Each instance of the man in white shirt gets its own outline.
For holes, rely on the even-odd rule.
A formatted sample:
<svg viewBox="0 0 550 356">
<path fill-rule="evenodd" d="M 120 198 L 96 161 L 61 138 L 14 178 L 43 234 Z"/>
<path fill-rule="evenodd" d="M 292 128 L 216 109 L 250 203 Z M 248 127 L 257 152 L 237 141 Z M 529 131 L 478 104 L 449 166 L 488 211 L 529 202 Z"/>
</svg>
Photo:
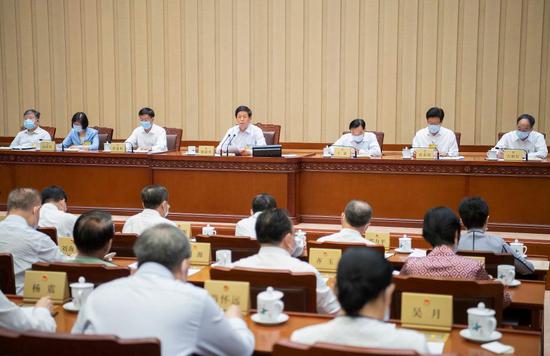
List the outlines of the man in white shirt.
<svg viewBox="0 0 550 356">
<path fill-rule="evenodd" d="M 40 112 L 33 109 L 29 109 L 24 112 L 24 120 L 23 125 L 25 129 L 19 132 L 11 143 L 9 147 L 31 147 L 38 144 L 41 141 L 51 141 L 51 137 L 49 133 L 43 129 L 39 127 Z"/>
<path fill-rule="evenodd" d="M 368 227 L 372 216 L 372 210 L 369 204 L 365 202 L 357 200 L 351 200 L 346 206 L 344 211 L 341 215 L 342 230 L 337 233 L 322 237 L 317 240 L 319 242 L 338 242 L 359 243 L 363 243 L 367 245 L 373 245 L 375 244 L 363 237 Z"/>
<path fill-rule="evenodd" d="M 49 227 L 55 227 L 57 231 L 57 235 L 65 237 L 68 236 L 73 236 L 73 230 L 77 217 L 67 212 L 67 195 L 61 187 L 57 186 L 50 186 L 41 191 L 42 206 L 40 210 L 40 218 L 38 224 L 38 226 L 42 228 Z"/>
<path fill-rule="evenodd" d="M 186 282 L 191 251 L 188 239 L 178 228 L 163 223 L 147 230 L 139 237 L 134 247 L 139 269 L 135 274 L 102 285 L 91 293 L 80 311 L 72 332 L 90 334 L 113 334 L 123 338 L 143 338 L 154 337 L 160 339 L 162 355 L 251 355 L 254 349 L 254 337 L 241 318 L 238 307 L 233 306 L 224 314 L 210 295 L 203 289 Z"/>
<path fill-rule="evenodd" d="M 436 107 L 432 107 L 427 111 L 426 116 L 428 126 L 418 131 L 415 136 L 412 143 L 413 148 L 427 148 L 434 147 L 439 151 L 439 155 L 443 157 L 447 156 L 452 157 L 458 156 L 459 152 L 455 134 L 452 130 L 442 127 L 442 123 L 444 118 L 444 113 L 443 109 Z"/>
<path fill-rule="evenodd" d="M 24 277 L 25 271 L 31 268 L 33 263 L 38 262 L 45 262 L 62 261 L 66 259 L 65 255 L 61 252 L 56 244 L 51 240 L 49 236 L 35 230 L 34 227 L 38 225 L 41 199 L 39 194 L 36 190 L 28 188 L 16 188 L 8 194 L 7 209 L 7 216 L 4 220 L 0 222 L 0 252 L 4 252 L 11 253 L 13 258 L 17 294 L 22 294 L 24 285 Z"/>
<path fill-rule="evenodd" d="M 262 212 L 269 209 L 273 209 L 277 207 L 277 203 L 273 196 L 265 193 L 261 193 L 254 197 L 252 203 L 251 216 L 247 218 L 240 220 L 236 225 L 235 236 L 247 236 L 256 239 L 256 235 L 255 226 L 257 218 L 260 214 Z"/>
<path fill-rule="evenodd" d="M 284 269 L 294 272 L 310 272 L 316 275 L 317 283 L 316 293 L 317 297 L 317 312 L 324 314 L 335 314 L 340 310 L 340 306 L 332 290 L 329 288 L 316 268 L 307 263 L 291 256 L 296 247 L 296 242 L 294 236 L 292 223 L 283 209 L 271 209 L 263 212 L 259 215 L 256 224 L 256 229 L 257 239 L 261 246 L 258 254 L 236 261 L 232 266 L 239 267 L 265 269 Z"/>
<path fill-rule="evenodd" d="M 261 129 L 251 123 L 252 117 L 252 111 L 246 106 L 240 106 L 236 109 L 235 114 L 237 125 L 228 129 L 222 140 L 221 140 L 216 149 L 216 153 L 218 154 L 226 152 L 230 152 L 245 156 L 252 154 L 251 148 L 255 146 L 266 146 L 265 138 Z"/>
<path fill-rule="evenodd" d="M 1 290 L 0 293 L 0 328 L 4 328 L 19 331 L 35 330 L 47 332 L 55 332 L 56 328 L 56 323 L 51 314 L 53 311 L 53 306 L 50 297 L 44 297 L 38 300 L 34 307 L 19 307 L 7 298 Z"/>
<path fill-rule="evenodd" d="M 164 223 L 176 226 L 176 224 L 165 217 L 169 214 L 168 192 L 165 187 L 158 185 L 148 185 L 141 190 L 141 198 L 144 209 L 143 211 L 127 219 L 123 227 L 122 233 L 131 233 L 140 235 L 145 230 L 148 228 L 158 224 Z"/>
<path fill-rule="evenodd" d="M 155 114 L 153 110 L 147 107 L 140 109 L 139 114 L 140 126 L 133 130 L 132 134 L 128 138 L 124 143 L 130 143 L 134 149 L 138 149 L 144 151 L 167 151 L 167 141 L 165 129 L 155 124 L 154 121 Z"/>
<path fill-rule="evenodd" d="M 353 147 L 358 155 L 363 155 L 375 157 L 381 157 L 381 149 L 375 134 L 371 132 L 365 132 L 366 124 L 364 120 L 359 118 L 352 121 L 349 125 L 350 132 L 341 136 L 330 149 L 332 154 L 334 151 L 334 147 L 342 146 L 349 147 Z"/>
<path fill-rule="evenodd" d="M 546 141 L 544 135 L 532 129 L 534 128 L 535 122 L 535 118 L 528 114 L 523 114 L 517 118 L 517 129 L 509 132 L 503 135 L 494 148 L 503 149 L 520 149 L 525 150 L 528 154 L 528 158 L 536 158 L 545 159 L 548 155 L 548 150 Z"/>
</svg>

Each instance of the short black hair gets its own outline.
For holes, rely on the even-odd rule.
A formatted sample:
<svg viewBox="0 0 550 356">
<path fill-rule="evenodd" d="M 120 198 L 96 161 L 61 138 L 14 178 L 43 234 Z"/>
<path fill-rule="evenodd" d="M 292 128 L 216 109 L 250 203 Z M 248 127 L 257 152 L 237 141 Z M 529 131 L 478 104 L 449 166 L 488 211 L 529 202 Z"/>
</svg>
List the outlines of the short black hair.
<svg viewBox="0 0 550 356">
<path fill-rule="evenodd" d="M 436 207 L 428 210 L 424 217 L 422 234 L 425 240 L 429 242 L 434 247 L 442 245 L 454 245 L 458 234 L 460 230 L 460 221 L 453 211 L 447 207 Z"/>
<path fill-rule="evenodd" d="M 530 125 L 530 127 L 533 127 L 535 124 L 535 119 L 532 115 L 526 114 L 521 114 L 517 119 L 517 125 L 521 120 L 525 119 L 529 121 Z"/>
<path fill-rule="evenodd" d="M 113 238 L 115 233 L 114 224 L 113 225 L 111 214 L 100 210 L 92 210 L 81 215 L 76 221 L 73 231 L 74 242 L 80 253 L 91 254 L 101 250 Z"/>
<path fill-rule="evenodd" d="M 369 204 L 365 202 L 357 200 L 351 200 L 346 206 L 344 212 L 345 218 L 348 223 L 353 227 L 358 228 L 366 225 L 370 222 L 372 215 L 372 210 Z"/>
<path fill-rule="evenodd" d="M 338 264 L 336 280 L 336 290 L 338 301 L 348 316 L 359 316 L 361 309 L 368 303 L 376 299 L 391 283 L 393 270 L 389 262 L 385 259 L 383 255 L 368 247 L 353 247 L 346 250 L 342 256 Z"/>
<path fill-rule="evenodd" d="M 462 200 L 459 206 L 459 214 L 464 224 L 467 229 L 478 228 L 482 228 L 485 224 L 489 215 L 489 208 L 487 203 L 480 197 L 467 197 Z"/>
<path fill-rule="evenodd" d="M 81 123 L 83 129 L 87 129 L 89 122 L 87 116 L 84 112 L 78 112 L 74 114 L 71 120 L 71 125 L 78 121 Z"/>
<path fill-rule="evenodd" d="M 32 113 L 36 118 L 38 121 L 41 115 L 39 111 L 36 110 L 31 108 L 32 109 L 27 109 L 23 114 L 23 116 L 25 116 Z"/>
<path fill-rule="evenodd" d="M 167 189 L 163 186 L 159 185 L 148 185 L 142 189 L 141 194 L 141 198 L 144 208 L 149 209 L 155 209 L 163 203 L 163 202 L 168 200 L 168 193 Z"/>
<path fill-rule="evenodd" d="M 40 193 L 36 190 L 32 188 L 15 188 L 9 193 L 7 201 L 7 211 L 9 212 L 13 210 L 31 211 L 35 207 L 41 205 Z"/>
<path fill-rule="evenodd" d="M 268 209 L 272 209 L 277 207 L 277 204 L 275 198 L 269 194 L 265 193 L 262 193 L 255 196 L 252 201 L 252 209 L 253 213 L 255 213 L 263 211 Z"/>
<path fill-rule="evenodd" d="M 237 117 L 238 113 L 242 111 L 246 112 L 250 118 L 251 116 L 252 118 L 252 112 L 250 108 L 246 106 L 242 105 L 240 106 L 238 106 L 235 111 L 235 117 Z"/>
<path fill-rule="evenodd" d="M 359 118 L 352 120 L 349 125 L 349 130 L 359 127 L 361 127 L 364 129 L 366 128 L 366 124 L 364 120 Z"/>
<path fill-rule="evenodd" d="M 140 109 L 138 113 L 139 116 L 146 115 L 147 115 L 152 118 L 156 117 L 155 116 L 155 112 L 152 109 L 148 107 L 143 107 L 145 108 Z"/>
<path fill-rule="evenodd" d="M 292 223 L 285 210 L 278 208 L 263 211 L 258 217 L 255 226 L 256 233 L 258 242 L 262 244 L 265 243 L 278 244 L 283 240 L 286 235 L 292 232 Z"/>
<path fill-rule="evenodd" d="M 431 107 L 426 113 L 426 119 L 433 117 L 435 117 L 439 118 L 442 123 L 443 121 L 445 114 L 443 109 L 438 107 Z"/>
<path fill-rule="evenodd" d="M 67 196 L 65 192 L 62 187 L 54 185 L 46 187 L 42 190 L 41 195 L 42 204 L 44 204 L 50 202 L 58 202 L 62 200 L 66 200 L 67 202 Z"/>
</svg>

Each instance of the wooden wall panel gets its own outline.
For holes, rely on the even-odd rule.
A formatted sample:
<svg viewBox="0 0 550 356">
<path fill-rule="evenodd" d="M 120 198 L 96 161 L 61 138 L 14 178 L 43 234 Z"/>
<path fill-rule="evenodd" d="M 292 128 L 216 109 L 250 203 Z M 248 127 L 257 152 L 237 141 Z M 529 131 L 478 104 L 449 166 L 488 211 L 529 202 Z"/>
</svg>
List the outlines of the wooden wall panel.
<svg viewBox="0 0 550 356">
<path fill-rule="evenodd" d="M 550 130 L 550 1 L 540 0 L 0 0 L 0 135 L 15 135 L 21 126 L 23 111 L 32 106 L 42 111 L 42 124 L 57 126 L 59 138 L 68 132 L 70 116 L 77 111 L 86 111 L 92 125 L 114 127 L 116 138 L 126 138 L 137 125 L 137 111 L 143 106 L 154 107 L 159 125 L 183 128 L 183 139 L 218 140 L 229 126 L 234 125 L 233 110 L 239 104 L 252 106 L 255 121 L 282 124 L 282 141 L 328 142 L 335 140 L 355 117 L 365 117 L 369 129 L 386 131 L 385 143 L 410 143 L 414 132 L 425 125 L 424 113 L 431 105 L 443 106 L 446 111 L 446 126 L 461 132 L 463 144 L 493 144 L 498 132 L 512 129 L 519 114 L 525 112 L 535 115 L 539 131 Z"/>
</svg>

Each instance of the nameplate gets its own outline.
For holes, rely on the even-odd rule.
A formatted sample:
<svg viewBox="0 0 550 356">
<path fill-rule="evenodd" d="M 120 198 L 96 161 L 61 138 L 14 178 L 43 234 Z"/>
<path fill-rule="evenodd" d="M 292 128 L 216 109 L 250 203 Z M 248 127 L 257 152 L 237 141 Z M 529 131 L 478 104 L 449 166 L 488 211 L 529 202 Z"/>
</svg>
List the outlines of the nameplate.
<svg viewBox="0 0 550 356">
<path fill-rule="evenodd" d="M 124 153 L 126 152 L 127 148 L 127 144 L 125 143 L 111 143 L 110 146 L 111 152 Z"/>
<path fill-rule="evenodd" d="M 91 142 L 90 141 L 86 141 L 82 144 L 85 146 L 90 146 L 91 144 Z"/>
<path fill-rule="evenodd" d="M 504 161 L 522 161 L 525 159 L 526 153 L 524 150 L 516 150 L 510 149 L 512 150 L 504 150 Z"/>
<path fill-rule="evenodd" d="M 215 152 L 215 147 L 213 146 L 198 146 L 198 149 L 197 154 L 200 156 L 214 156 Z"/>
<path fill-rule="evenodd" d="M 179 229 L 183 231 L 186 235 L 188 239 L 190 239 L 194 236 L 192 236 L 191 223 L 187 222 L 177 222 L 176 224 Z"/>
<path fill-rule="evenodd" d="M 335 273 L 337 269 L 337 266 L 342 254 L 342 250 L 338 249 L 311 248 L 309 251 L 309 263 L 316 268 L 321 272 L 330 273 Z"/>
<path fill-rule="evenodd" d="M 249 310 L 250 282 L 225 281 L 215 280 L 208 280 L 204 282 L 204 287 L 214 299 L 219 306 L 225 311 L 232 305 L 237 305 L 240 309 L 242 314 L 244 315 L 248 314 Z"/>
<path fill-rule="evenodd" d="M 54 141 L 40 141 L 40 143 L 39 147 L 40 151 L 49 152 L 55 152 L 56 149 Z"/>
<path fill-rule="evenodd" d="M 42 297 L 46 296 L 50 296 L 52 300 L 55 304 L 62 304 L 69 300 L 69 293 L 67 276 L 66 272 L 58 272 L 40 271 L 26 270 L 25 275 L 23 301 L 33 303 Z"/>
<path fill-rule="evenodd" d="M 403 327 L 423 329 L 444 330 L 451 330 L 453 318 L 453 297 L 450 295 L 426 294 L 420 293 L 412 293 L 402 292 L 401 311 L 401 322 Z"/>
<path fill-rule="evenodd" d="M 334 147 L 334 152 L 333 157 L 338 158 L 350 158 L 352 155 L 352 149 L 349 147 Z"/>
<path fill-rule="evenodd" d="M 485 257 L 481 256 L 463 256 L 471 259 L 472 259 L 476 261 L 481 261 L 483 266 L 485 266 Z"/>
<path fill-rule="evenodd" d="M 211 247 L 210 243 L 203 243 L 191 242 L 191 254 L 190 263 L 193 265 L 209 265 L 211 260 Z"/>
<path fill-rule="evenodd" d="M 385 250 L 388 250 L 390 247 L 390 233 L 386 232 L 365 232 L 365 238 L 375 244 L 384 246 Z"/>
<path fill-rule="evenodd" d="M 72 237 L 57 237 L 58 246 L 61 252 L 66 255 L 70 257 L 75 256 L 77 253 L 77 249 L 75 245 L 74 240 Z"/>
<path fill-rule="evenodd" d="M 435 158 L 435 152 L 433 148 L 415 148 L 416 159 L 423 160 L 434 160 Z"/>
</svg>

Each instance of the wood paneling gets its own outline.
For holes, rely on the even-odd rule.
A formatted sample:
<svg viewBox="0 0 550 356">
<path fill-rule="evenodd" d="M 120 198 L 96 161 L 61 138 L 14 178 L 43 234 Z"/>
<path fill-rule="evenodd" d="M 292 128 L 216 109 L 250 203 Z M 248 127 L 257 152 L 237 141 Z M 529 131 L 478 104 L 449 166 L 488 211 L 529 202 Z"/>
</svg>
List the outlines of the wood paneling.
<svg viewBox="0 0 550 356">
<path fill-rule="evenodd" d="M 369 129 L 386 131 L 386 143 L 409 143 L 415 131 L 425 125 L 424 114 L 428 107 L 438 104 L 446 109 L 446 126 L 461 132 L 463 144 L 494 144 L 497 132 L 513 129 L 518 114 L 525 112 L 535 115 L 540 131 L 550 131 L 550 2 L 543 0 L 0 0 L 0 135 L 14 136 L 21 125 L 21 114 L 26 108 L 35 107 L 41 111 L 43 124 L 56 126 L 61 137 L 69 130 L 69 118 L 77 111 L 87 111 L 92 124 L 113 127 L 115 138 L 126 138 L 137 124 L 137 111 L 144 106 L 154 107 L 159 125 L 183 128 L 183 140 L 217 140 L 233 122 L 233 109 L 241 103 L 252 107 L 255 121 L 282 124 L 281 141 L 332 142 L 356 116 L 365 118 Z"/>
</svg>

